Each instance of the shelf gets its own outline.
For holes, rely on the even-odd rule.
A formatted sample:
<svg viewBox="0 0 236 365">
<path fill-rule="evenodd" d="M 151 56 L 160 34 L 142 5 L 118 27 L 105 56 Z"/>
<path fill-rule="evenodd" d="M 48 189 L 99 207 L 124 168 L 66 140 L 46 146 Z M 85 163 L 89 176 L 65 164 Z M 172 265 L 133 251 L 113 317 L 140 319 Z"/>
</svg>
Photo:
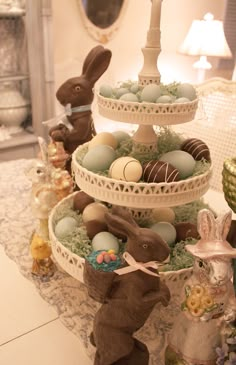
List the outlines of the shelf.
<svg viewBox="0 0 236 365">
<path fill-rule="evenodd" d="M 13 135 L 11 136 L 13 137 L 7 140 L 3 141 L 0 142 L 0 151 L 6 149 L 14 148 L 16 147 L 28 145 L 38 143 L 37 137 L 33 134 L 28 133 L 24 131 L 23 131 Z"/>
<path fill-rule="evenodd" d="M 21 75 L 4 76 L 0 76 L 0 82 L 16 81 L 21 81 L 29 79 L 29 76 L 26 74 L 19 74 Z"/>
</svg>

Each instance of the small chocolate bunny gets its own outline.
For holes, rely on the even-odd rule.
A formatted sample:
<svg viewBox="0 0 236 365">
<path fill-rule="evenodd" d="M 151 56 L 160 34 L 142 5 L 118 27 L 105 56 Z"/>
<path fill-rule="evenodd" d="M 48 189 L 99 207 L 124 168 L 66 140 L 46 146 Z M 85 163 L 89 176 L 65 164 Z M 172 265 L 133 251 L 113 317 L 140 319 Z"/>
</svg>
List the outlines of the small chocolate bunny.
<svg viewBox="0 0 236 365">
<path fill-rule="evenodd" d="M 108 226 L 112 227 L 112 231 L 127 236 L 126 252 L 123 254 L 126 261 L 125 267 L 115 271 L 117 274 L 112 282 L 110 290 L 104 303 L 95 316 L 93 332 L 91 337 L 91 341 L 97 348 L 94 365 L 147 365 L 149 360 L 149 353 L 146 345 L 142 343 L 133 337 L 133 333 L 143 326 L 150 314 L 156 303 L 160 302 L 166 307 L 170 299 L 170 295 L 169 290 L 165 284 L 161 283 L 158 273 L 153 261 L 161 262 L 167 258 L 170 251 L 168 246 L 158 234 L 146 228 L 140 228 L 125 209 L 120 207 L 114 207 L 111 213 L 106 213 L 106 219 Z M 125 272 L 123 276 L 123 269 Z"/>
<path fill-rule="evenodd" d="M 90 51 L 84 61 L 82 72 L 82 75 L 77 77 L 71 78 L 61 85 L 56 94 L 58 101 L 65 107 L 70 105 L 70 109 L 67 115 L 68 120 L 72 127 L 72 129 L 68 129 L 64 124 L 60 124 L 51 128 L 49 134 L 53 141 L 63 141 L 65 150 L 71 155 L 77 147 L 82 144 L 89 141 L 96 133 L 93 122 L 91 108 L 91 104 L 94 98 L 93 88 L 95 83 L 106 70 L 109 65 L 111 57 L 111 51 L 100 45 L 98 45 Z"/>
</svg>

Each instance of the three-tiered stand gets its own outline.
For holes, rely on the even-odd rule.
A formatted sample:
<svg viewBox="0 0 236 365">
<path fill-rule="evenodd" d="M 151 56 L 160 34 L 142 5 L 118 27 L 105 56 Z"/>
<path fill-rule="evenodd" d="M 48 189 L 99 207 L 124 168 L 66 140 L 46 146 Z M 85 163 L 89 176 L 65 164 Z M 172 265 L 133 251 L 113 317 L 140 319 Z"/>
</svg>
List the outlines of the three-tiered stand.
<svg viewBox="0 0 236 365">
<path fill-rule="evenodd" d="M 96 199 L 115 205 L 128 207 L 136 219 L 147 219 L 155 207 L 174 207 L 195 201 L 205 194 L 209 187 L 209 182 L 212 172 L 212 167 L 203 174 L 177 182 L 165 183 L 138 183 L 122 181 L 99 175 L 84 168 L 78 162 L 76 156 L 87 149 L 88 143 L 78 147 L 72 157 L 72 168 L 74 172 L 76 184 L 85 192 Z M 106 98 L 97 94 L 97 99 L 100 115 L 119 122 L 138 124 L 138 128 L 132 138 L 133 142 L 133 150 L 139 153 L 147 155 L 158 150 L 158 135 L 154 130 L 153 126 L 164 126 L 185 123 L 194 119 L 198 104 L 198 99 L 186 103 L 160 104 L 131 102 Z M 139 84 L 144 85 L 151 83 L 160 84 L 160 74 L 157 68 L 157 61 L 160 50 L 160 32 L 161 0 L 152 0 L 152 6 L 150 26 L 147 35 L 146 47 L 142 49 L 144 57 L 144 64 L 139 76 Z M 49 219 L 49 229 L 53 253 L 55 258 L 65 271 L 77 279 L 83 282 L 83 275 L 84 259 L 73 253 L 62 245 L 55 236 L 54 231 L 58 207 L 72 207 L 73 196 L 69 196 L 59 203 L 53 210 Z M 176 272 L 163 273 L 171 278 L 176 277 Z M 187 272 L 187 269 L 178 270 L 178 275 Z"/>
</svg>

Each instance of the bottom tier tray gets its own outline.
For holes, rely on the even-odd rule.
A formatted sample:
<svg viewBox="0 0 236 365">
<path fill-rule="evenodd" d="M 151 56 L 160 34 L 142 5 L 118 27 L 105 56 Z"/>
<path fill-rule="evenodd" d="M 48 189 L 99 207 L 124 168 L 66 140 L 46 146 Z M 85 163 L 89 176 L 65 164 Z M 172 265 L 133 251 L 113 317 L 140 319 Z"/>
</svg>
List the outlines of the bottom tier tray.
<svg viewBox="0 0 236 365">
<path fill-rule="evenodd" d="M 83 283 L 83 275 L 85 260 L 85 258 L 80 256 L 76 253 L 72 252 L 72 250 L 68 248 L 56 237 L 55 232 L 55 226 L 58 221 L 63 217 L 63 212 L 67 211 L 73 207 L 73 200 L 75 193 L 65 198 L 56 205 L 53 209 L 50 215 L 49 220 L 49 233 L 51 242 L 52 250 L 54 257 L 58 264 L 70 275 L 76 279 Z M 192 270 L 191 266 L 174 271 L 160 271 L 161 276 L 162 280 L 166 282 L 171 290 L 178 291 L 181 287 L 183 285 L 183 281 L 187 280 L 191 274 Z"/>
</svg>

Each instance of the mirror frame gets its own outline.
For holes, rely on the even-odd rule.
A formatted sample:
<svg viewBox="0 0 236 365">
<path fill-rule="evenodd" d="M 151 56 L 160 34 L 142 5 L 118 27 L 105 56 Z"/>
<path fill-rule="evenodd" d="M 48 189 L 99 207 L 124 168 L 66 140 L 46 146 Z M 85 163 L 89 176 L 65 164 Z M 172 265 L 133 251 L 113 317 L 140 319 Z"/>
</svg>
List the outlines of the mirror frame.
<svg viewBox="0 0 236 365">
<path fill-rule="evenodd" d="M 128 4 L 128 0 L 124 0 L 123 4 L 120 11 L 119 15 L 115 22 L 110 26 L 106 28 L 103 29 L 98 27 L 90 21 L 90 20 L 87 16 L 81 0 L 77 0 L 78 5 L 82 20 L 85 28 L 90 36 L 94 39 L 100 43 L 104 44 L 111 40 L 115 35 L 120 28 L 121 23 L 123 18 Z"/>
</svg>

